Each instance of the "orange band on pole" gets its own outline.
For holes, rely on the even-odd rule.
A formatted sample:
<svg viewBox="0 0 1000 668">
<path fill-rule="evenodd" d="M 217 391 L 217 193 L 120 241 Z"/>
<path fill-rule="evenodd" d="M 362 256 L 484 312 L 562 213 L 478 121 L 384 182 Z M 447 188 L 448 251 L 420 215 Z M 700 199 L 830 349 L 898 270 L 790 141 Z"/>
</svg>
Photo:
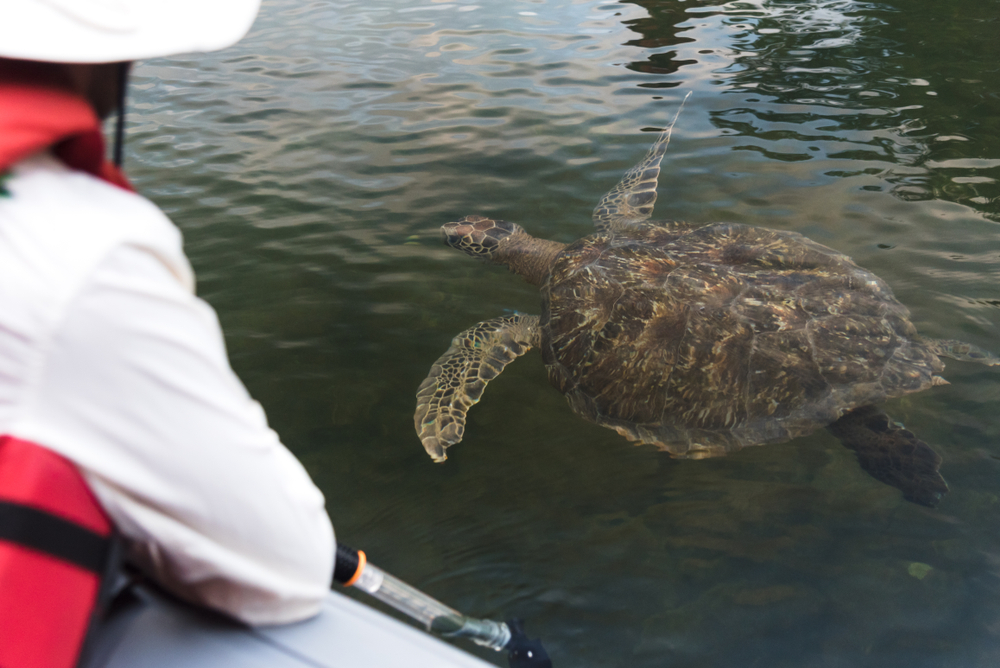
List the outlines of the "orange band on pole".
<svg viewBox="0 0 1000 668">
<path fill-rule="evenodd" d="M 348 581 L 343 584 L 347 587 L 354 585 L 361 575 L 366 565 L 367 561 L 365 553 L 361 550 L 357 550 L 358 560 L 358 566 L 354 574 Z"/>
</svg>

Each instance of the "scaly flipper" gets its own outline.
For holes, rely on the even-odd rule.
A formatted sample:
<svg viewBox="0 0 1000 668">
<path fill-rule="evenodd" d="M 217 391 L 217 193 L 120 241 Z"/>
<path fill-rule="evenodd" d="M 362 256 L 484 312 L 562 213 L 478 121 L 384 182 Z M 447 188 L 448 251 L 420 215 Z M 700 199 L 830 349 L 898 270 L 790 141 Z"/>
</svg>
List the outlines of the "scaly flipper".
<svg viewBox="0 0 1000 668">
<path fill-rule="evenodd" d="M 617 185 L 602 198 L 593 213 L 593 220 L 598 232 L 605 232 L 645 221 L 651 217 L 656 199 L 657 182 L 660 172 L 660 164 L 668 146 L 672 130 L 690 92 L 685 97 L 674 118 L 650 149 L 642 161 L 628 171 Z"/>
<path fill-rule="evenodd" d="M 906 500 L 934 508 L 943 495 L 948 492 L 948 485 L 938 471 L 942 460 L 939 455 L 911 432 L 896 425 L 878 408 L 869 406 L 855 409 L 827 427 L 845 446 L 855 451 L 862 468 L 877 480 L 901 490 Z"/>
<path fill-rule="evenodd" d="M 417 394 L 417 406 L 414 418 L 415 428 L 428 454 L 437 462 L 443 462 L 447 457 L 444 450 L 462 440 L 467 411 L 479 401 L 487 383 L 497 376 L 510 362 L 539 344 L 539 316 L 513 315 L 496 318 L 479 323 L 455 337 L 449 349 L 434 363 L 428 376 L 419 387 Z"/>
<path fill-rule="evenodd" d="M 977 362 L 989 366 L 1000 365 L 1000 357 L 988 351 L 974 345 L 955 340 L 933 339 L 924 339 L 923 342 L 927 344 L 936 355 L 962 361 Z"/>
</svg>

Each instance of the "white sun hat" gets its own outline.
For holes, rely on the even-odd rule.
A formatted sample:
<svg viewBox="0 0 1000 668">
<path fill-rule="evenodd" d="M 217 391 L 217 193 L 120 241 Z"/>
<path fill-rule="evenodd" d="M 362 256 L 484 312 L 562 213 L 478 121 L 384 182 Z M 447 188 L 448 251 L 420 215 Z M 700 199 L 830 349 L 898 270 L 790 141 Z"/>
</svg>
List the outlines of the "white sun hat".
<svg viewBox="0 0 1000 668">
<path fill-rule="evenodd" d="M 184 53 L 212 51 L 231 46 L 247 33 L 256 15 L 261 0 L 0 0 L 0 57 L 63 63 L 99 63 L 138 60 Z"/>
</svg>

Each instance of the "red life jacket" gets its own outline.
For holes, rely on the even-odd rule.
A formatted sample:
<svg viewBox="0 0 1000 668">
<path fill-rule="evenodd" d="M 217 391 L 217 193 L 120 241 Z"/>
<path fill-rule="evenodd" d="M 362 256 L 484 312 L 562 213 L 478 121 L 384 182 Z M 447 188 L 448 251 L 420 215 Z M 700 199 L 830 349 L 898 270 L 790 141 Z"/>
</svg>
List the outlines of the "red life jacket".
<svg viewBox="0 0 1000 668">
<path fill-rule="evenodd" d="M 52 451 L 32 443 L 7 436 L 0 436 L 0 668 L 71 668 L 76 665 L 88 630 L 97 611 L 102 580 L 108 577 L 114 555 L 111 522 L 76 467 L 69 461 Z"/>
<path fill-rule="evenodd" d="M 19 161 L 49 147 L 57 157 L 70 168 L 86 172 L 127 190 L 133 189 L 124 175 L 117 167 L 106 160 L 100 121 L 93 110 L 83 98 L 61 90 L 33 84 L 13 84 L 0 82 L 0 174 Z"/>
</svg>

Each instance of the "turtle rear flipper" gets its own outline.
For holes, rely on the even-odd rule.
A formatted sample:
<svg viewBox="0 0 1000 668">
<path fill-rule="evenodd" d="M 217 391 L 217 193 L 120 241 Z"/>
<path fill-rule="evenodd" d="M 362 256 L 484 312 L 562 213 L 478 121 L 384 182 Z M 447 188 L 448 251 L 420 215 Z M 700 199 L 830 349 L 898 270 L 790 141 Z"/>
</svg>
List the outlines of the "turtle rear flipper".
<svg viewBox="0 0 1000 668">
<path fill-rule="evenodd" d="M 937 355 L 961 361 L 977 362 L 989 366 L 1000 365 L 1000 357 L 975 345 L 952 339 L 925 339 L 924 343 Z"/>
<path fill-rule="evenodd" d="M 862 468 L 876 479 L 902 491 L 905 499 L 926 506 L 935 507 L 943 495 L 948 492 L 948 485 L 938 471 L 942 460 L 935 451 L 909 431 L 894 424 L 886 414 L 874 407 L 862 407 L 846 414 L 827 428 L 847 447 L 855 451 Z"/>
<path fill-rule="evenodd" d="M 434 363 L 428 376 L 419 387 L 417 394 L 417 406 L 414 418 L 415 428 L 428 454 L 437 462 L 443 462 L 447 457 L 444 450 L 462 440 L 467 411 L 479 401 L 487 383 L 497 376 L 509 363 L 539 343 L 539 316 L 514 315 L 496 318 L 479 323 L 456 336 L 448 350 Z"/>
</svg>

